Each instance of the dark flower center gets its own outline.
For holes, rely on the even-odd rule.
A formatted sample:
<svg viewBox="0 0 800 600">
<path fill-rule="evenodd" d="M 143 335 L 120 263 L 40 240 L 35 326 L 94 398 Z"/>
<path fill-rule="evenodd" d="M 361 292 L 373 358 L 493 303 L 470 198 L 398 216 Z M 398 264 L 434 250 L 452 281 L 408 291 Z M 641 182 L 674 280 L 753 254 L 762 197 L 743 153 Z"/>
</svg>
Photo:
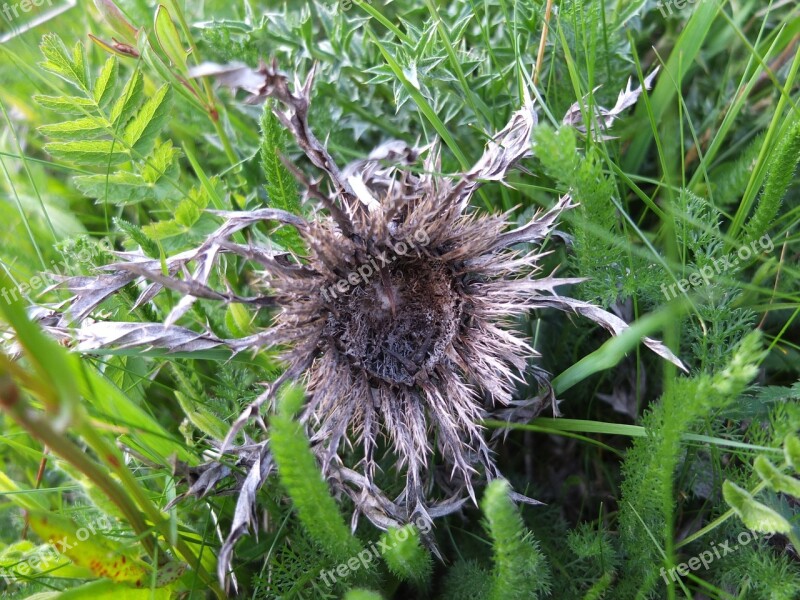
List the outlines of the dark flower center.
<svg viewBox="0 0 800 600">
<path fill-rule="evenodd" d="M 392 384 L 413 385 L 421 374 L 428 374 L 441 359 L 457 330 L 461 315 L 461 304 L 453 286 L 452 276 L 443 265 L 417 260 L 396 263 L 382 268 L 368 281 L 362 283 L 336 299 L 326 327 L 326 334 L 354 366 L 364 371 L 373 379 Z"/>
</svg>

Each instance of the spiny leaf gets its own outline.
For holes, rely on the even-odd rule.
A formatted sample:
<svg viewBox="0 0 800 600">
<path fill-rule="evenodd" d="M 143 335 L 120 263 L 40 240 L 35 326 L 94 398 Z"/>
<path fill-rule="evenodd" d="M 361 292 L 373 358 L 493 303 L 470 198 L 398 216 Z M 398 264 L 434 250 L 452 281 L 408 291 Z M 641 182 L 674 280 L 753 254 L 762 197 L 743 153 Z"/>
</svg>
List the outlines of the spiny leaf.
<svg viewBox="0 0 800 600">
<path fill-rule="evenodd" d="M 261 120 L 261 127 L 262 135 L 260 153 L 262 167 L 266 177 L 265 187 L 271 205 L 295 214 L 300 214 L 299 196 L 296 181 L 281 160 L 281 153 L 285 152 L 287 147 L 287 137 L 284 129 L 280 124 L 271 109 L 272 102 L 267 101 L 265 105 Z M 280 228 L 274 235 L 277 242 L 297 252 L 303 252 L 304 245 L 298 233 L 292 228 Z"/>
<path fill-rule="evenodd" d="M 261 127 L 262 135 L 260 152 L 261 162 L 266 178 L 266 189 L 273 206 L 296 214 L 300 212 L 299 196 L 296 181 L 281 160 L 281 155 L 288 148 L 287 137 L 285 131 L 272 111 L 272 102 L 266 102 L 261 120 Z"/>
</svg>

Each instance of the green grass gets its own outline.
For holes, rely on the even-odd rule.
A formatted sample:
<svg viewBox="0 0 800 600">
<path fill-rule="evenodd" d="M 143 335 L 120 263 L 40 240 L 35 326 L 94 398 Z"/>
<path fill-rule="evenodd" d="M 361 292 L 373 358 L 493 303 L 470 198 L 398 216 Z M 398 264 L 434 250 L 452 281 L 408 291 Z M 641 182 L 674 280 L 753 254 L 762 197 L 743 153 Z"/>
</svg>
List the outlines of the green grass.
<svg viewBox="0 0 800 600">
<path fill-rule="evenodd" d="M 546 0 L 234 2 L 169 3 L 123 0 L 115 17 L 110 0 L 78 2 L 78 6 L 0 46 L 0 293 L 0 426 L 0 592 L 6 597 L 223 598 L 216 561 L 232 522 L 259 524 L 236 544 L 232 562 L 239 598 L 485 598 L 514 593 L 544 598 L 795 598 L 800 596 L 800 566 L 791 545 L 799 536 L 793 437 L 800 429 L 800 233 L 800 183 L 795 169 L 800 157 L 800 12 L 793 2 L 702 0 L 664 18 L 653 0 L 556 0 L 541 66 L 536 64 Z M 530 156 L 504 185 L 489 183 L 476 196 L 473 211 L 507 212 L 520 225 L 570 192 L 581 206 L 567 213 L 560 227 L 574 243 L 551 239 L 542 272 L 585 278 L 569 295 L 604 305 L 633 326 L 613 339 L 586 321 L 543 310 L 516 324 L 542 355 L 532 363 L 550 372 L 563 419 L 546 414 L 525 424 L 485 420 L 488 435 L 497 433 L 497 464 L 513 490 L 548 504 L 512 506 L 505 484 L 480 485 L 460 514 L 434 520 L 434 529 L 354 576 L 327 587 L 318 576 L 386 538 L 363 517 L 349 532 L 353 501 L 329 496 L 292 410 L 262 409 L 263 427 L 251 421 L 243 430 L 257 443 L 275 433 L 277 472 L 255 494 L 255 514 L 235 514 L 246 470 L 233 454 L 219 458 L 227 473 L 206 496 L 179 499 L 217 450 L 227 428 L 283 369 L 274 351 L 232 356 L 222 349 L 169 354 L 154 348 L 80 351 L 45 334 L 25 308 L 70 300 L 44 273 L 83 277 L 116 259 L 107 251 L 142 251 L 159 261 L 199 245 L 221 222 L 207 211 L 274 207 L 309 215 L 313 209 L 283 161 L 294 164 L 313 182 L 319 176 L 269 114 L 209 79 L 190 79 L 187 71 L 203 61 L 257 63 L 263 57 L 303 80 L 314 65 L 317 71 L 309 121 L 341 167 L 391 138 L 422 146 L 440 142 L 443 173 L 464 173 L 480 156 L 486 142 L 530 96 L 542 123 Z M 47 528 L 24 511 L 48 515 L 69 533 L 104 516 L 113 524 L 102 540 L 110 557 L 130 556 L 146 576 L 139 589 L 74 557 L 4 578 L 47 542 Z M 240 338 L 269 327 L 271 310 L 198 300 L 180 318 L 177 325 L 223 338 Z M 655 86 L 617 119 L 606 139 L 558 129 L 565 111 L 577 100 L 590 127 L 592 109 L 612 106 L 630 77 L 635 88 L 658 66 Z M 127 285 L 91 314 L 97 320 L 162 323 L 182 298 L 168 290 L 135 307 L 140 290 Z M 659 575 L 749 528 L 779 532 L 670 584 Z M 244 296 L 262 293 L 254 263 L 227 255 L 210 276 L 212 286 Z M 667 300 L 662 292 L 766 235 L 773 245 Z M 301 255 L 307 250 L 289 229 L 257 227 L 237 234 L 236 240 Z M 661 339 L 687 364 L 688 375 L 639 349 L 642 335 Z M 379 458 L 383 489 L 395 489 L 402 476 Z M 124 41 L 136 50 L 113 58 L 89 33 L 108 44 Z M 529 371 L 517 390 L 521 400 L 541 393 Z M 542 585 L 520 587 L 534 570 Z M 143 32 L 136 41 L 121 16 Z M 88 558 L 101 552 L 87 543 Z"/>
</svg>

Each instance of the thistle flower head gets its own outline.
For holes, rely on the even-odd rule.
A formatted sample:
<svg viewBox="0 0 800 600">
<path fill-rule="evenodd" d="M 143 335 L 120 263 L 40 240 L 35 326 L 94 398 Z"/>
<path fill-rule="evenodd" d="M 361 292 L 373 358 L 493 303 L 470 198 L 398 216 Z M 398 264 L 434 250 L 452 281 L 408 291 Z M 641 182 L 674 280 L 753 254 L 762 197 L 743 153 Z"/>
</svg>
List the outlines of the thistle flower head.
<svg viewBox="0 0 800 600">
<path fill-rule="evenodd" d="M 559 213 L 574 206 L 570 196 L 561 197 L 549 211 L 537 213 L 528 224 L 513 229 L 506 216 L 468 210 L 471 196 L 484 181 L 504 181 L 510 168 L 529 153 L 531 133 L 538 120 L 529 100 L 490 141 L 474 168 L 459 176 L 442 176 L 438 146 L 418 150 L 396 141 L 377 147 L 367 158 L 340 169 L 312 132 L 307 120 L 312 77 L 291 91 L 287 77 L 271 65 L 254 70 L 242 65 L 202 65 L 193 75 L 213 75 L 226 86 L 248 90 L 251 103 L 272 97 L 281 103 L 275 113 L 311 162 L 327 176 L 328 189 L 292 168 L 303 182 L 308 198 L 325 210 L 310 220 L 272 208 L 243 212 L 216 212 L 225 222 L 197 249 L 168 258 L 165 274 L 161 262 L 130 253 L 98 278 L 77 278 L 64 283 L 76 294 L 59 327 L 84 319 L 103 300 L 128 283 L 143 278 L 150 282 L 139 300 L 145 303 L 164 286 L 185 295 L 163 324 L 93 323 L 78 330 L 79 349 L 149 345 L 184 351 L 226 345 L 236 352 L 280 348 L 285 370 L 236 420 L 220 450 L 229 452 L 244 425 L 269 406 L 276 390 L 288 380 L 304 380 L 308 397 L 301 416 L 329 483 L 355 501 L 355 515 L 364 514 L 380 528 L 440 516 L 457 509 L 473 494 L 474 481 L 499 477 L 481 422 L 489 416 L 526 421 L 548 407 L 558 410 L 545 373 L 530 363 L 536 352 L 513 327 L 514 320 L 537 308 L 555 308 L 582 314 L 616 334 L 627 326 L 618 317 L 587 303 L 558 294 L 557 287 L 580 281 L 541 272 L 542 243 L 553 233 Z M 272 327 L 245 339 L 223 340 L 174 325 L 198 297 L 275 308 Z M 266 293 L 247 298 L 212 289 L 207 283 L 217 257 L 232 252 L 261 266 Z M 308 247 L 306 256 L 297 257 L 231 242 L 233 234 L 264 220 L 294 227 Z M 380 448 L 390 455 L 405 485 L 392 499 L 375 484 Z M 542 394 L 529 400 L 514 399 L 516 383 L 535 379 Z M 666 358 L 680 364 L 666 347 L 647 338 L 644 343 Z M 254 468 L 248 476 L 258 487 L 270 468 Z M 226 549 L 247 529 L 235 525 Z M 210 476 L 191 493 L 207 493 Z M 424 155 L 422 170 L 408 168 Z M 264 446 L 257 446 L 258 461 L 263 458 Z"/>
</svg>

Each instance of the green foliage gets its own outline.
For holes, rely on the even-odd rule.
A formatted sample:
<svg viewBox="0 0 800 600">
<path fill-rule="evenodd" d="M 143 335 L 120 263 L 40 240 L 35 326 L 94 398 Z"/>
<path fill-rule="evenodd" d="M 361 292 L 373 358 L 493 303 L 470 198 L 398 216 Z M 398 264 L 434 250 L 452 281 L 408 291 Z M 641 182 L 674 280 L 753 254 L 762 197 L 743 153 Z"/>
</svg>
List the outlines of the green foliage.
<svg viewBox="0 0 800 600">
<path fill-rule="evenodd" d="M 157 243 L 147 236 L 140 227 L 121 218 L 117 218 L 113 221 L 117 228 L 123 232 L 135 243 L 141 248 L 145 255 L 151 258 L 159 258 L 161 254 Z"/>
<path fill-rule="evenodd" d="M 296 390 L 282 395 L 279 411 L 263 410 L 267 429 L 247 427 L 250 440 L 271 439 L 282 487 L 271 481 L 258 494 L 260 530 L 236 549 L 237 596 L 285 600 L 425 597 L 459 600 L 504 597 L 601 598 L 684 597 L 790 599 L 800 597 L 800 569 L 795 561 L 800 417 L 796 307 L 798 303 L 796 166 L 800 157 L 794 5 L 739 3 L 735 12 L 708 2 L 664 17 L 654 1 L 561 0 L 552 15 L 542 65 L 536 64 L 546 2 L 278 2 L 267 0 L 260 11 L 218 0 L 156 8 L 126 1 L 123 12 L 105 0 L 84 11 L 67 11 L 51 21 L 37 50 L 38 28 L 0 45 L 0 264 L 1 292 L 23 289 L 20 299 L 61 303 L 71 292 L 34 283 L 57 263 L 63 276 L 83 275 L 116 259 L 96 247 L 99 237 L 153 259 L 194 246 L 220 223 L 207 209 L 232 210 L 268 205 L 300 214 L 301 187 L 280 159 L 288 158 L 313 181 L 320 173 L 301 159 L 274 114 L 242 104 L 227 90 L 187 76 L 194 63 L 276 59 L 280 69 L 300 78 L 317 69 L 309 121 L 340 166 L 364 157 L 379 143 L 393 138 L 422 146 L 442 140 L 440 172 L 463 172 L 480 156 L 488 136 L 531 94 L 540 120 L 533 153 L 507 186 L 485 185 L 471 210 L 510 211 L 522 226 L 538 208 L 552 206 L 555 193 L 571 192 L 580 206 L 564 215 L 573 241 L 541 260 L 543 276 L 565 263 L 585 299 L 599 301 L 630 322 L 670 301 L 661 290 L 735 254 L 737 245 L 780 233 L 786 252 L 762 253 L 681 294 L 662 336 L 692 370 L 692 378 L 673 377 L 631 352 L 615 367 L 558 395 L 566 420 L 535 419 L 497 445 L 499 466 L 516 488 L 548 504 L 525 509 L 527 529 L 498 481 L 485 492 L 486 539 L 474 508 L 436 521 L 431 536 L 444 560 L 434 563 L 411 526 L 383 534 L 390 547 L 382 563 L 325 587 L 319 575 L 354 557 L 379 535 L 365 520 L 353 535 L 341 515 L 351 502 L 332 498 L 295 417 L 303 396 Z M 139 590 L 104 579 L 66 556 L 41 562 L 31 578 L 0 582 L 2 598 L 200 599 L 215 594 L 214 560 L 236 504 L 229 493 L 242 476 L 234 455 L 219 458 L 232 472 L 201 500 L 184 498 L 162 513 L 164 506 L 198 480 L 194 469 L 215 455 L 230 423 L 284 368 L 272 352 L 242 353 L 226 362 L 84 352 L 71 343 L 72 352 L 29 336 L 20 360 L 0 359 L 0 401 L 11 380 L 32 414 L 45 412 L 52 442 L 39 479 L 45 444 L 0 409 L 0 473 L 11 486 L 0 497 L 0 567 L 11 568 L 44 548 L 18 508 L 51 510 L 79 525 L 100 511 L 114 519 L 114 532 L 99 542 L 136 558 L 141 568 L 202 554 L 203 569 L 191 568 L 165 587 Z M 518 325 L 541 354 L 528 365 L 564 374 L 605 340 L 579 320 L 543 311 Z M 654 89 L 600 141 L 558 124 L 571 103 L 612 106 L 620 89 L 664 62 Z M 228 338 L 257 333 L 274 319 L 274 310 L 217 305 L 200 300 L 180 324 Z M 745 546 L 677 584 L 664 589 L 659 572 L 741 532 L 744 524 L 784 532 Z M 240 291 L 256 289 L 258 274 L 244 261 L 227 254 L 209 283 Z M 305 255 L 306 249 L 293 228 L 259 228 L 237 241 Z M 142 288 L 137 281 L 93 313 L 93 320 L 126 320 Z M 136 309 L 136 319 L 158 323 L 175 306 L 176 294 L 167 291 Z M 29 334 L 21 304 L 17 312 L 0 296 L 0 314 Z M 542 392 L 527 374 L 514 395 L 515 402 Z M 771 348 L 766 359 L 748 335 L 757 322 Z M 103 54 L 113 38 L 142 56 Z M 386 467 L 382 476 L 389 486 L 398 473 Z M 74 257 L 88 247 L 92 256 L 85 264 Z M 87 42 L 87 28 L 107 45 Z M 158 530 L 157 553 L 146 547 Z"/>
<path fill-rule="evenodd" d="M 754 462 L 754 466 L 755 470 L 761 479 L 767 484 L 769 488 L 777 492 L 791 495 L 796 498 L 800 498 L 800 480 L 785 474 L 768 459 L 764 455 L 759 455 Z"/>
<path fill-rule="evenodd" d="M 442 586 L 443 590 L 441 600 L 471 600 L 489 598 L 492 591 L 493 580 L 490 572 L 475 561 L 458 560 L 449 568 L 443 580 Z"/>
<path fill-rule="evenodd" d="M 781 533 L 786 535 L 795 546 L 800 545 L 800 528 L 790 522 L 781 512 L 756 500 L 752 494 L 726 479 L 722 488 L 724 499 L 748 528 L 763 533 Z M 784 472 L 785 468 L 793 469 L 798 472 L 795 461 L 799 443 L 796 436 L 790 434 L 784 441 L 784 454 L 787 463 L 779 467 L 774 464 L 764 455 L 758 455 L 754 462 L 754 470 L 762 482 L 762 486 L 773 492 L 790 496 L 796 499 L 800 498 L 800 480 Z"/>
<path fill-rule="evenodd" d="M 800 596 L 800 573 L 787 553 L 777 555 L 762 546 L 749 545 L 738 549 L 724 564 L 719 581 L 720 587 L 733 591 L 736 596 L 756 600 L 792 600 Z"/>
<path fill-rule="evenodd" d="M 288 144 L 286 131 L 272 112 L 272 102 L 266 102 L 264 108 L 261 119 L 261 143 L 260 150 L 261 164 L 265 177 L 266 182 L 265 187 L 271 206 L 296 214 L 300 213 L 299 195 L 296 180 L 283 163 L 281 157 L 286 155 Z M 276 238 L 280 243 L 293 250 L 302 253 L 304 245 L 297 232 L 292 228 L 284 228 L 276 232 Z"/>
<path fill-rule="evenodd" d="M 364 589 L 357 588 L 349 591 L 347 593 L 344 597 L 344 600 L 382 600 L 382 596 L 376 592 Z"/>
<path fill-rule="evenodd" d="M 55 141 L 45 144 L 45 150 L 54 158 L 82 165 L 104 168 L 103 174 L 75 176 L 75 185 L 85 194 L 100 201 L 123 205 L 151 200 L 162 200 L 176 196 L 175 180 L 178 174 L 177 158 L 179 153 L 170 142 L 157 144 L 157 138 L 172 113 L 172 89 L 166 83 L 145 99 L 143 74 L 135 70 L 120 93 L 115 93 L 120 71 L 117 58 L 113 56 L 107 59 L 96 77 L 90 80 L 90 68 L 82 44 L 77 42 L 71 54 L 56 34 L 48 34 L 43 39 L 41 50 L 45 58 L 42 67 L 68 82 L 80 92 L 80 96 L 34 96 L 34 100 L 42 106 L 63 114 L 82 114 L 80 118 L 40 127 L 42 133 Z M 132 168 L 111 172 L 109 167 L 133 161 Z"/>
<path fill-rule="evenodd" d="M 724 236 L 720 229 L 722 218 L 721 212 L 707 200 L 686 189 L 682 189 L 678 198 L 678 212 L 674 229 L 675 240 L 683 267 L 674 277 L 684 281 L 699 277 L 701 273 L 711 274 L 707 284 L 705 279 L 700 279 L 700 284 L 689 291 L 694 303 L 696 314 L 686 319 L 686 346 L 695 360 L 698 370 L 709 373 L 724 363 L 753 325 L 754 312 L 742 306 L 739 298 L 741 293 L 735 278 L 742 268 L 739 259 L 725 249 Z M 671 280 L 668 285 L 676 285 Z"/>
<path fill-rule="evenodd" d="M 261 145 L 260 150 L 261 164 L 265 177 L 265 187 L 272 205 L 277 208 L 296 214 L 300 213 L 299 196 L 295 179 L 281 160 L 288 148 L 288 135 L 273 112 L 273 102 L 269 101 L 265 103 L 261 119 Z"/>
<path fill-rule="evenodd" d="M 167 219 L 152 223 L 142 228 L 143 233 L 154 240 L 161 241 L 170 240 L 174 242 L 174 237 L 183 242 L 194 238 L 197 232 L 195 226 L 201 218 L 211 199 L 204 186 L 198 186 L 190 191 L 176 206 L 172 218 Z M 217 182 L 216 177 L 209 182 L 213 187 Z"/>
<path fill-rule="evenodd" d="M 172 363 L 171 370 L 178 383 L 179 391 L 175 391 L 175 397 L 188 420 L 203 434 L 220 442 L 224 439 L 227 432 L 227 427 L 224 421 L 213 411 L 205 405 L 202 384 L 194 371 L 177 363 Z"/>
<path fill-rule="evenodd" d="M 645 416 L 644 425 L 648 436 L 637 440 L 629 451 L 623 464 L 622 496 L 619 517 L 619 528 L 622 547 L 628 549 L 619 590 L 626 597 L 633 597 L 636 589 L 646 598 L 658 580 L 658 566 L 664 561 L 667 568 L 671 567 L 672 558 L 669 554 L 672 544 L 675 499 L 674 478 L 682 457 L 681 436 L 691 431 L 717 411 L 731 404 L 741 394 L 757 372 L 757 364 L 763 356 L 758 333 L 753 333 L 743 340 L 725 368 L 712 375 L 701 375 L 674 381 L 657 405 Z M 661 554 L 666 550 L 666 558 Z"/>
<path fill-rule="evenodd" d="M 363 550 L 361 543 L 351 535 L 336 503 L 330 495 L 327 485 L 322 478 L 301 424 L 292 418 L 304 401 L 304 391 L 298 387 L 292 387 L 283 391 L 279 400 L 278 412 L 271 420 L 270 447 L 277 465 L 280 480 L 291 498 L 300 521 L 308 534 L 319 546 L 334 564 L 343 564 Z"/>
<path fill-rule="evenodd" d="M 391 528 L 382 535 L 382 541 L 387 545 L 382 555 L 391 573 L 401 580 L 412 582 L 421 588 L 428 584 L 432 571 L 433 563 L 429 552 L 421 545 L 419 533 L 415 526 L 409 524 L 401 528 Z"/>
<path fill-rule="evenodd" d="M 800 438 L 794 435 L 790 435 L 785 439 L 784 446 L 785 457 L 788 465 L 792 467 L 796 472 L 800 472 Z"/>
<path fill-rule="evenodd" d="M 485 516 L 485 527 L 492 540 L 492 552 L 494 564 L 491 589 L 487 597 L 492 600 L 537 598 L 546 596 L 550 588 L 550 574 L 547 562 L 531 532 L 527 531 L 516 507 L 509 497 L 509 484 L 503 480 L 495 480 L 487 486 L 481 506 Z"/>
<path fill-rule="evenodd" d="M 711 186 L 710 192 L 716 206 L 726 208 L 738 204 L 745 191 L 764 141 L 764 134 L 759 134 L 752 141 L 748 142 L 745 148 L 731 159 L 714 168 L 710 174 Z"/>
<path fill-rule="evenodd" d="M 789 127 L 772 155 L 769 165 L 765 183 L 761 197 L 744 233 L 744 243 L 748 243 L 759 238 L 767 233 L 772 227 L 774 221 L 778 214 L 782 200 L 793 181 L 796 168 L 800 160 L 800 119 L 796 119 Z"/>
<path fill-rule="evenodd" d="M 791 529 L 791 524 L 777 512 L 765 505 L 755 500 L 751 494 L 730 481 L 725 481 L 722 488 L 725 500 L 749 529 L 765 533 L 789 533 Z"/>
<path fill-rule="evenodd" d="M 608 532 L 594 527 L 588 524 L 582 524 L 568 533 L 567 542 L 569 548 L 577 559 L 569 564 L 570 577 L 565 578 L 574 595 L 581 594 L 585 598 L 601 598 L 610 588 L 618 570 L 620 561 L 618 553 Z"/>
<path fill-rule="evenodd" d="M 595 146 L 586 147 L 584 157 L 578 152 L 576 132 L 572 127 L 562 127 L 556 131 L 543 124 L 534 131 L 535 154 L 542 165 L 545 173 L 559 184 L 560 191 L 571 194 L 578 204 L 579 217 L 572 219 L 575 240 L 574 245 L 576 271 L 590 280 L 582 285 L 585 298 L 607 305 L 615 301 L 623 289 L 623 297 L 630 293 L 625 273 L 626 261 L 625 254 L 617 238 L 619 234 L 619 221 L 616 209 L 611 199 L 616 193 L 613 181 L 604 173 L 599 152 Z"/>
</svg>

